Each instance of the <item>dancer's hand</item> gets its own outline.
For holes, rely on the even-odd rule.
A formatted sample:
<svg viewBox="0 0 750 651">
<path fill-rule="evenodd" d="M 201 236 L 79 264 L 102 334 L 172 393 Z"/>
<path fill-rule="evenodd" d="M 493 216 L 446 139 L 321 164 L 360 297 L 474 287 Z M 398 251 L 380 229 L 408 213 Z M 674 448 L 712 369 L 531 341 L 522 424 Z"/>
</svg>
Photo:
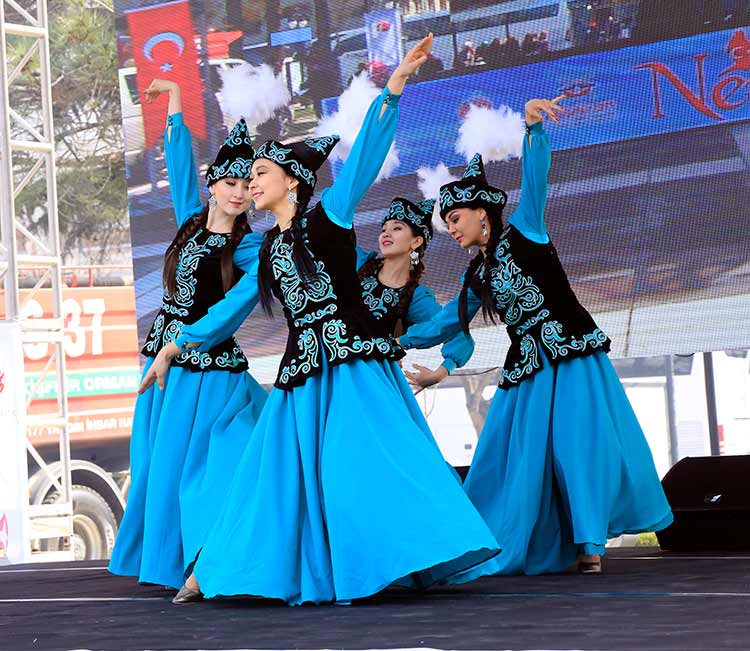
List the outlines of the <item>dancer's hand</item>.
<svg viewBox="0 0 750 651">
<path fill-rule="evenodd" d="M 156 382 L 160 390 L 164 389 L 166 376 L 169 370 L 172 361 L 176 355 L 180 354 L 181 350 L 173 341 L 160 350 L 148 371 L 144 377 L 138 390 L 138 394 L 142 394 Z"/>
<path fill-rule="evenodd" d="M 525 122 L 529 125 L 542 121 L 548 116 L 554 121 L 558 122 L 557 112 L 561 112 L 565 110 L 563 107 L 559 106 L 559 102 L 566 98 L 562 95 L 551 100 L 541 99 L 533 99 L 528 101 L 525 106 Z"/>
<path fill-rule="evenodd" d="M 420 66 L 426 62 L 433 45 L 433 34 L 430 33 L 411 49 L 404 57 L 399 66 L 395 69 L 390 78 L 387 85 L 389 91 L 394 94 L 401 94 L 408 78 L 412 75 L 416 73 Z"/>
<path fill-rule="evenodd" d="M 144 92 L 147 103 L 150 103 L 160 95 L 164 93 L 170 93 L 175 91 L 179 91 L 179 87 L 177 83 L 172 81 L 155 78 Z"/>
<path fill-rule="evenodd" d="M 437 369 L 433 370 L 417 364 L 413 364 L 417 372 L 407 371 L 403 371 L 412 386 L 419 387 L 415 393 L 418 393 L 425 388 L 439 383 L 449 375 L 447 369 L 441 365 Z"/>
<path fill-rule="evenodd" d="M 176 82 L 156 78 L 153 80 L 149 86 L 144 92 L 145 98 L 147 103 L 151 103 L 163 93 L 169 93 L 168 115 L 170 115 L 182 112 L 181 90 L 179 86 Z"/>
</svg>

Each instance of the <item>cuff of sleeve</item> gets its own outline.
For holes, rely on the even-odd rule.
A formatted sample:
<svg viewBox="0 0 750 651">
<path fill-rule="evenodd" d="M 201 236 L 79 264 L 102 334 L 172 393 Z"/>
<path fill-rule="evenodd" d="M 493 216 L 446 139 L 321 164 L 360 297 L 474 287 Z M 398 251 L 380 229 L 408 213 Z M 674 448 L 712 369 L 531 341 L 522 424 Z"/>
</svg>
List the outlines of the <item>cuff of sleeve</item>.
<svg viewBox="0 0 750 651">
<path fill-rule="evenodd" d="M 457 365 L 455 361 L 451 359 L 445 358 L 442 363 L 442 366 L 447 370 L 449 375 L 457 368 Z"/>
<path fill-rule="evenodd" d="M 543 132 L 543 122 L 539 121 L 529 125 L 525 122 L 525 130 L 527 135 L 530 135 L 534 133 L 538 134 Z"/>
<path fill-rule="evenodd" d="M 407 349 L 412 347 L 412 346 L 407 334 L 406 334 L 399 336 L 399 342 L 402 348 Z"/>
<path fill-rule="evenodd" d="M 172 341 L 184 352 L 188 350 L 186 347 L 189 342 L 190 344 L 190 339 L 187 334 L 182 333 Z"/>
<path fill-rule="evenodd" d="M 381 93 L 381 97 L 384 104 L 391 108 L 395 108 L 398 106 L 401 96 L 401 95 L 390 92 L 386 86 Z"/>
<path fill-rule="evenodd" d="M 183 114 L 180 112 L 168 115 L 167 118 L 167 127 L 173 126 L 179 126 L 184 124 L 183 119 Z"/>
</svg>

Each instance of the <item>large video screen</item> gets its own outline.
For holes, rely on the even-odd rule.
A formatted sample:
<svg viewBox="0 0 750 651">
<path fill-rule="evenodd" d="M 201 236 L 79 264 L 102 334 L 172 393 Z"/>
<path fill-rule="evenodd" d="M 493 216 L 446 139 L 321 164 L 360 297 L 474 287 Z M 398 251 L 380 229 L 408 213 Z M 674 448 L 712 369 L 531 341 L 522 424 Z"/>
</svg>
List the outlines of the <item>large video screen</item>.
<svg viewBox="0 0 750 651">
<path fill-rule="evenodd" d="M 153 76 L 172 76 L 183 84 L 186 120 L 194 135 L 196 159 L 204 171 L 240 111 L 260 116 L 252 126 L 258 138 L 301 139 L 313 134 L 319 121 L 339 107 L 337 99 L 356 74 L 367 74 L 377 86 L 387 81 L 388 65 L 368 35 L 368 26 L 398 30 L 394 56 L 431 30 L 435 35 L 434 59 L 405 90 L 396 140 L 399 163 L 386 178 L 372 187 L 359 207 L 355 223 L 359 244 L 375 251 L 381 217 L 395 195 L 421 199 L 416 170 L 443 163 L 458 175 L 467 160 L 456 149 L 459 130 L 471 104 L 522 111 L 527 98 L 565 96 L 566 111 L 559 124 L 547 124 L 554 152 L 546 217 L 548 229 L 579 298 L 613 340 L 613 357 L 631 357 L 750 347 L 750 123 L 750 3 L 737 0 L 695 2 L 537 0 L 475 3 L 444 0 L 412 0 L 388 3 L 317 0 L 149 2 L 124 0 L 116 1 L 122 103 L 140 336 L 142 341 L 160 304 L 163 252 L 176 233 L 161 141 L 167 104 L 144 107 L 141 92 Z M 259 381 L 273 382 L 287 331 L 279 318 L 270 321 L 257 310 L 238 335 Z M 470 257 L 445 234 L 438 233 L 427 253 L 425 282 L 443 303 L 453 297 Z M 478 348 L 464 373 L 477 375 L 502 364 L 508 341 L 503 329 L 477 320 L 473 329 Z M 255 86 L 244 88 L 239 81 L 266 64 L 288 92 L 288 101 L 269 114 Z M 487 164 L 489 180 L 509 193 L 508 216 L 519 198 L 521 163 L 515 159 Z M 319 178 L 319 190 L 333 181 L 338 167 L 326 165 Z M 252 228 L 263 231 L 273 225 L 267 215 L 257 215 Z M 440 363 L 435 350 L 415 357 L 422 362 Z"/>
</svg>

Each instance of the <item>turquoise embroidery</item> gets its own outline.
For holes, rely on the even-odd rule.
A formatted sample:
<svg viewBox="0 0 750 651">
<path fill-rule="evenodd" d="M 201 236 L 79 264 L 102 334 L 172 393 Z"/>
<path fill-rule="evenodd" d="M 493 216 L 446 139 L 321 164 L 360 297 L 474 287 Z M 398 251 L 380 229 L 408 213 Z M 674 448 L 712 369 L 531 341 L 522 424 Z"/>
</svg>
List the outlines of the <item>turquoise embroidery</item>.
<svg viewBox="0 0 750 651">
<path fill-rule="evenodd" d="M 520 269 L 513 259 L 509 249 L 509 243 L 507 239 L 502 239 L 499 243 L 495 252 L 495 257 L 497 264 L 490 267 L 490 281 L 496 306 L 501 317 L 508 326 L 514 326 L 519 322 L 525 313 L 533 312 L 542 306 L 544 298 L 539 288 L 532 282 L 531 278 L 522 274 Z"/>
<path fill-rule="evenodd" d="M 319 346 L 318 339 L 315 333 L 312 329 L 305 329 L 298 336 L 297 344 L 300 354 L 287 365 L 280 370 L 279 375 L 279 381 L 284 384 L 289 383 L 296 375 L 309 373 L 315 368 L 319 368 Z"/>
<path fill-rule="evenodd" d="M 292 245 L 283 241 L 283 233 L 279 233 L 273 243 L 271 249 L 271 265 L 274 278 L 278 281 L 281 290 L 283 303 L 290 311 L 293 317 L 297 317 L 306 310 L 311 303 L 321 303 L 336 298 L 332 288 L 331 279 L 325 270 L 324 265 L 321 261 L 315 261 L 316 274 L 303 285 L 292 256 Z"/>
<path fill-rule="evenodd" d="M 511 383 L 516 383 L 525 376 L 531 375 L 541 367 L 538 355 L 537 344 L 533 337 L 527 334 L 523 338 L 520 343 L 521 361 L 515 364 L 511 370 L 503 369 L 501 386 L 506 380 Z"/>
<path fill-rule="evenodd" d="M 583 335 L 582 339 L 577 339 L 572 337 L 566 338 L 562 336 L 563 326 L 559 321 L 551 321 L 542 325 L 541 334 L 542 342 L 550 352 L 553 359 L 565 357 L 572 352 L 581 352 L 589 348 L 593 350 L 602 346 L 608 341 L 607 336 L 601 329 L 597 328 L 591 333 Z"/>
<path fill-rule="evenodd" d="M 293 149 L 280 146 L 275 141 L 269 141 L 262 144 L 256 151 L 256 159 L 261 158 L 267 159 L 289 168 L 294 176 L 305 181 L 311 186 L 315 186 L 315 176 L 314 172 L 303 165 L 291 155 Z"/>
<path fill-rule="evenodd" d="M 376 351 L 384 355 L 390 354 L 393 350 L 393 342 L 383 338 L 375 338 L 364 340 L 357 335 L 348 338 L 346 325 L 342 320 L 338 319 L 327 322 L 323 327 L 322 334 L 323 343 L 328 352 L 328 358 L 331 362 L 345 359 L 351 354 L 371 354 Z M 349 339 L 352 344 L 346 344 Z"/>
<path fill-rule="evenodd" d="M 400 297 L 400 291 L 392 288 L 384 287 L 381 296 L 376 296 L 374 292 L 380 284 L 374 276 L 365 277 L 361 282 L 363 299 L 366 306 L 376 319 L 380 319 L 388 313 L 389 309 L 398 305 Z"/>
<path fill-rule="evenodd" d="M 525 323 L 520 326 L 516 328 L 516 334 L 522 335 L 541 321 L 546 318 L 550 316 L 550 312 L 546 309 L 543 309 L 536 315 L 528 319 Z"/>
</svg>

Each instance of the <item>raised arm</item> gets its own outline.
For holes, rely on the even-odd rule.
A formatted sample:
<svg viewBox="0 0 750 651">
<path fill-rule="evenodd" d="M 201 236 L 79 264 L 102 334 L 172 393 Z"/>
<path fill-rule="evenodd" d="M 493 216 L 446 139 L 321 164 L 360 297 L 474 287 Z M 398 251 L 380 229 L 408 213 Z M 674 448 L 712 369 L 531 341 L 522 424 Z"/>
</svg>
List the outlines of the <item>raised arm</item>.
<svg viewBox="0 0 750 651">
<path fill-rule="evenodd" d="M 188 218 L 201 211 L 202 207 L 198 186 L 197 171 L 193 154 L 191 134 L 183 120 L 181 93 L 179 86 L 175 82 L 155 79 L 146 91 L 146 101 L 150 102 L 164 92 L 169 93 L 169 99 L 167 125 L 165 132 L 165 156 L 171 196 L 178 227 L 182 226 Z"/>
<path fill-rule="evenodd" d="M 531 240 L 540 243 L 546 243 L 550 240 L 546 230 L 544 215 L 548 189 L 548 175 L 551 163 L 551 150 L 548 136 L 543 127 L 545 112 L 552 120 L 557 121 L 556 111 L 565 110 L 557 104 L 564 98 L 563 96 L 550 100 L 530 100 L 526 105 L 526 134 L 524 138 L 522 154 L 522 180 L 520 201 L 509 222 Z"/>
<path fill-rule="evenodd" d="M 344 228 L 351 228 L 356 207 L 377 176 L 392 144 L 398 121 L 400 96 L 409 77 L 414 74 L 426 59 L 432 45 L 432 33 L 411 50 L 393 73 L 386 87 L 372 103 L 350 152 L 333 185 L 325 189 L 321 196 L 322 205 L 331 221 Z"/>
</svg>

